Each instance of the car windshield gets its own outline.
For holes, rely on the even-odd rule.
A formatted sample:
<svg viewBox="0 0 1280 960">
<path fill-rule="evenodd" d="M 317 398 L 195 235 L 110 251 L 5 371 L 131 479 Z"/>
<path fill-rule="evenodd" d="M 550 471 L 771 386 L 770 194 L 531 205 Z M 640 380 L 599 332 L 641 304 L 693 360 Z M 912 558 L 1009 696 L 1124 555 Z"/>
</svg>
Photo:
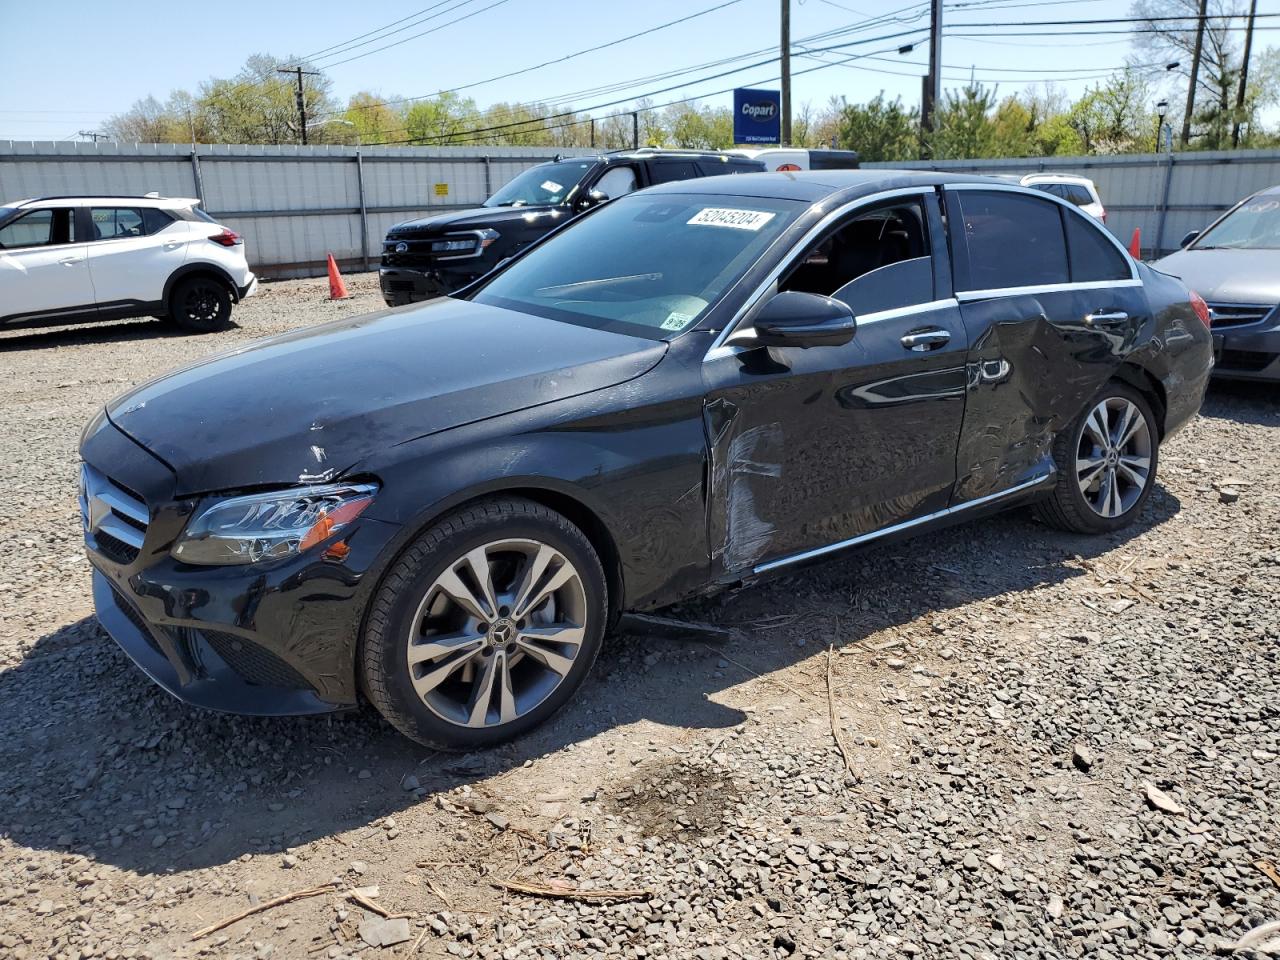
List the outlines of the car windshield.
<svg viewBox="0 0 1280 960">
<path fill-rule="evenodd" d="M 1193 249 L 1280 249 L 1280 195 L 1272 194 L 1253 197 L 1238 207 L 1193 244 Z"/>
<path fill-rule="evenodd" d="M 579 161 L 564 161 L 542 164 L 526 170 L 497 191 L 482 205 L 489 207 L 536 205 L 555 205 L 563 202 L 570 192 L 598 162 L 594 159 Z"/>
<path fill-rule="evenodd" d="M 591 327 L 665 340 L 691 327 L 809 204 L 794 201 L 735 196 L 638 193 L 613 202 L 551 237 L 497 275 L 472 296 L 475 301 Z"/>
<path fill-rule="evenodd" d="M 17 213 L 19 208 L 4 206 L 0 206 L 0 224 L 4 223 L 14 215 Z"/>
</svg>

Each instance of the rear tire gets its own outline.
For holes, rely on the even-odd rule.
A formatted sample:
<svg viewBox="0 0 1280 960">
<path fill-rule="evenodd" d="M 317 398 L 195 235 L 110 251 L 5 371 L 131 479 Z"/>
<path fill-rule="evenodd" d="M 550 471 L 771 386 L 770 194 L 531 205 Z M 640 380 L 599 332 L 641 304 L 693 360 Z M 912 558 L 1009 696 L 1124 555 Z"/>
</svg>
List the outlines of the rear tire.
<svg viewBox="0 0 1280 960">
<path fill-rule="evenodd" d="M 505 498 L 479 502 L 450 514 L 420 535 L 391 567 L 372 602 L 365 631 L 360 667 L 364 691 L 377 710 L 404 735 L 433 749 L 464 751 L 490 747 L 526 733 L 556 713 L 580 687 L 602 646 L 608 610 L 606 578 L 600 561 L 588 538 L 562 515 L 527 499 Z"/>
<path fill-rule="evenodd" d="M 1110 381 L 1073 423 L 1056 437 L 1052 450 L 1058 470 L 1057 482 L 1050 496 L 1037 505 L 1037 514 L 1046 522 L 1068 532 L 1094 534 L 1110 532 L 1126 527 L 1139 516 L 1155 484 L 1159 454 L 1159 431 L 1151 406 L 1143 395 L 1124 382 Z"/>
<path fill-rule="evenodd" d="M 232 295 L 226 284 L 211 276 L 199 275 L 180 280 L 171 293 L 168 306 L 168 315 L 171 321 L 183 329 L 198 333 L 214 332 L 225 328 L 229 324 L 232 308 Z"/>
</svg>

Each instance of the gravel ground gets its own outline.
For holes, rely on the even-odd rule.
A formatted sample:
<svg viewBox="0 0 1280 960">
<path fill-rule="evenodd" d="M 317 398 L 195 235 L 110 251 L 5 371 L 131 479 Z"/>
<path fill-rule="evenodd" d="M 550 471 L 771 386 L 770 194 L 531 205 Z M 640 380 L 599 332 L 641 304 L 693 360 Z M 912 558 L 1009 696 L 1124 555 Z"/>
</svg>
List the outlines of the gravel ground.
<svg viewBox="0 0 1280 960">
<path fill-rule="evenodd" d="M 1066 957 L 1259 956 L 1280 947 L 1235 947 L 1280 911 L 1280 392 L 1269 388 L 1214 388 L 1202 416 L 1165 447 L 1159 487 L 1139 525 L 1099 540 L 1053 533 L 1018 513 L 857 555 L 684 611 L 739 630 L 725 647 L 618 636 L 577 701 L 551 724 L 507 749 L 463 757 L 425 754 L 372 715 L 296 720 L 245 720 L 186 709 L 154 688 L 95 625 L 74 505 L 75 448 L 80 427 L 110 395 L 183 361 L 260 336 L 379 306 L 373 278 L 355 276 L 353 301 L 328 304 L 320 281 L 271 284 L 237 312 L 238 329 L 211 336 L 178 336 L 151 322 L 2 334 L 0 459 L 11 500 L 0 527 L 0 958 L 371 957 L 448 957 Z M 198 929 L 281 895 L 334 885 L 193 940 Z M 585 891 L 640 891 L 631 899 L 564 897 Z"/>
</svg>

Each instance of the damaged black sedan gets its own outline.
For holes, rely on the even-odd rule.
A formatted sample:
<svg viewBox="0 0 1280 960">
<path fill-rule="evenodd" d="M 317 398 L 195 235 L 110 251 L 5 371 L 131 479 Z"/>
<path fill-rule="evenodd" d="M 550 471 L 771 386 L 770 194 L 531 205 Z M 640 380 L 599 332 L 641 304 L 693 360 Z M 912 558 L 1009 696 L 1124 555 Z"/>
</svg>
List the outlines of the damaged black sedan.
<svg viewBox="0 0 1280 960">
<path fill-rule="evenodd" d="M 1138 517 L 1155 483 L 1161 442 L 1197 412 L 1212 363 L 1206 308 L 1183 284 L 1133 260 L 1102 226 L 1053 196 L 992 180 L 879 170 L 730 176 L 655 187 L 602 206 L 453 297 L 297 331 L 157 379 L 112 402 L 84 431 L 81 506 L 100 622 L 146 673 L 179 699 L 205 707 L 264 715 L 351 709 L 363 695 L 406 736 L 443 748 L 470 749 L 498 743 L 543 722 L 578 689 L 617 617 L 776 573 L 841 550 L 1032 502 L 1047 521 L 1082 534 L 1114 531 Z"/>
</svg>

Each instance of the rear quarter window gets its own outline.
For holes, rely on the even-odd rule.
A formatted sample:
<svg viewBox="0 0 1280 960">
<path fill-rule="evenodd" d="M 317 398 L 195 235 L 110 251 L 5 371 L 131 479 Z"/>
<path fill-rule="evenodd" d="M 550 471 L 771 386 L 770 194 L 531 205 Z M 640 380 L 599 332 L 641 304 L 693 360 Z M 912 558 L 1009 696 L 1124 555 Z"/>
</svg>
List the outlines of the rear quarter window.
<svg viewBox="0 0 1280 960">
<path fill-rule="evenodd" d="M 1132 275 L 1128 261 L 1087 215 L 1065 210 L 1064 215 L 1070 266 L 1071 280 L 1075 282 L 1121 280 L 1130 279 Z"/>
</svg>

